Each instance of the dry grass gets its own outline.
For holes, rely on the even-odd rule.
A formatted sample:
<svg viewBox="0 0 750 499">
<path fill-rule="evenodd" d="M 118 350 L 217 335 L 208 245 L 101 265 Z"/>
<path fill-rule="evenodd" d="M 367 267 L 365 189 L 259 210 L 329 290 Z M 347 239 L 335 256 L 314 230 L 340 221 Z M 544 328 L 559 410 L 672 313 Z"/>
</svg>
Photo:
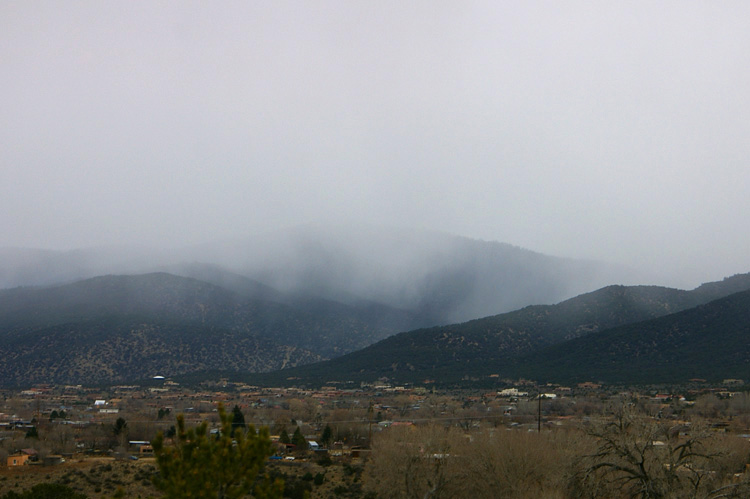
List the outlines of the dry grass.
<svg viewBox="0 0 750 499">
<path fill-rule="evenodd" d="M 56 483 L 63 484 L 91 498 L 112 497 L 120 488 L 125 492 L 123 497 L 134 498 L 160 497 L 160 495 L 152 485 L 149 478 L 155 470 L 155 463 L 153 459 L 144 459 L 136 461 L 116 460 L 111 458 L 71 459 L 62 464 L 52 466 L 30 465 L 18 467 L 0 467 L 0 494 L 10 491 L 21 492 L 27 490 L 40 483 Z"/>
<path fill-rule="evenodd" d="M 69 460 L 62 464 L 53 466 L 29 465 L 18 467 L 10 467 L 0 466 L 0 495 L 11 490 L 20 493 L 40 483 L 56 483 L 63 484 L 93 499 L 100 498 L 112 498 L 121 488 L 122 498 L 158 498 L 163 495 L 151 485 L 150 476 L 157 470 L 154 458 L 141 459 L 137 461 L 125 460 L 116 460 L 112 458 L 87 458 Z M 336 489 L 348 491 L 358 487 L 362 467 L 356 462 L 334 462 L 328 466 L 322 466 L 314 460 L 298 460 L 293 462 L 275 462 L 267 464 L 266 471 L 284 478 L 291 485 L 298 483 L 308 488 L 311 499 L 320 499 L 333 497 L 337 495 Z M 324 476 L 323 483 L 317 484 L 308 478 L 314 477 L 319 473 Z"/>
</svg>

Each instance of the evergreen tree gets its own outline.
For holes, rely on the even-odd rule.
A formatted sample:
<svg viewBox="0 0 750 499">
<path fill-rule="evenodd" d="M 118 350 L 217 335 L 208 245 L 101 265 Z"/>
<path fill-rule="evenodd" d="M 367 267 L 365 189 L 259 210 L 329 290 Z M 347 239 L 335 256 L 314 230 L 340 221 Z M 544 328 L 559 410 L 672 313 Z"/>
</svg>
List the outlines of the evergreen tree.
<svg viewBox="0 0 750 499">
<path fill-rule="evenodd" d="M 113 427 L 113 432 L 115 436 L 119 436 L 124 435 L 127 431 L 127 423 L 125 419 L 121 417 L 119 417 L 116 421 L 115 425 Z"/>
<path fill-rule="evenodd" d="M 291 440 L 286 429 L 282 427 L 282 429 L 279 436 L 279 441 L 282 443 L 287 444 L 291 443 Z"/>
<path fill-rule="evenodd" d="M 115 425 L 112 428 L 113 433 L 119 447 L 120 447 L 119 452 L 125 452 L 125 448 L 127 444 L 128 434 L 129 431 L 127 423 L 125 419 L 120 416 L 116 421 Z"/>
<path fill-rule="evenodd" d="M 254 489 L 254 498 L 281 498 L 284 484 L 279 480 L 272 482 L 268 478 L 258 481 L 259 474 L 267 457 L 274 453 L 266 427 L 257 433 L 251 424 L 246 431 L 238 428 L 232 437 L 233 418 L 220 404 L 219 411 L 221 426 L 218 438 L 211 435 L 206 421 L 194 428 L 186 428 L 183 415 L 178 415 L 176 441 L 173 446 L 167 446 L 161 433 L 152 441 L 160 473 L 154 479 L 155 486 L 164 493 L 166 499 L 187 498 L 208 498 L 227 499 L 244 497 Z"/>
<path fill-rule="evenodd" d="M 232 434 L 234 434 L 234 431 L 239 428 L 245 429 L 246 427 L 244 416 L 240 409 L 238 405 L 235 405 L 232 411 L 232 424 L 231 422 L 232 430 Z"/>
<path fill-rule="evenodd" d="M 327 423 L 324 429 L 320 438 L 322 444 L 326 446 L 326 447 L 329 446 L 333 439 L 333 433 L 331 428 Z"/>
<path fill-rule="evenodd" d="M 308 444 L 305 438 L 302 434 L 300 429 L 298 425 L 292 437 L 292 443 L 296 446 L 298 450 L 307 450 Z"/>
</svg>

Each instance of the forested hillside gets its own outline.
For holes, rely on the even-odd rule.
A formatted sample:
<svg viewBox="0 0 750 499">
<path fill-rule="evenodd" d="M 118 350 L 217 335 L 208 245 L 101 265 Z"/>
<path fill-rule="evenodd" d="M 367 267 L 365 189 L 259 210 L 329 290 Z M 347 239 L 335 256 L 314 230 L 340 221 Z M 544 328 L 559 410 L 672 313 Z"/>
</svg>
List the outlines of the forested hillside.
<svg viewBox="0 0 750 499">
<path fill-rule="evenodd" d="M 532 306 L 513 312 L 453 325 L 424 329 L 396 335 L 360 351 L 332 360 L 264 376 L 271 383 L 280 383 L 291 378 L 297 383 L 320 383 L 326 380 L 374 380 L 382 376 L 415 383 L 427 379 L 448 383 L 469 379 L 482 379 L 492 374 L 502 377 L 523 377 L 535 379 L 544 375 L 547 380 L 571 378 L 563 371 L 543 368 L 544 363 L 559 357 L 561 365 L 577 366 L 580 372 L 585 372 L 586 366 L 583 357 L 568 358 L 567 354 L 549 353 L 542 359 L 539 355 L 553 345 L 549 352 L 566 352 L 567 345 L 581 345 L 581 351 L 587 351 L 588 340 L 594 342 L 598 338 L 607 338 L 613 328 L 630 324 L 636 329 L 654 318 L 665 317 L 655 327 L 667 326 L 674 313 L 694 308 L 719 296 L 730 294 L 739 288 L 750 289 L 750 274 L 744 274 L 706 285 L 690 291 L 644 286 L 611 286 L 550 306 Z M 627 369 L 627 360 L 623 360 L 623 369 Z M 728 316 L 727 321 L 735 320 Z"/>
</svg>

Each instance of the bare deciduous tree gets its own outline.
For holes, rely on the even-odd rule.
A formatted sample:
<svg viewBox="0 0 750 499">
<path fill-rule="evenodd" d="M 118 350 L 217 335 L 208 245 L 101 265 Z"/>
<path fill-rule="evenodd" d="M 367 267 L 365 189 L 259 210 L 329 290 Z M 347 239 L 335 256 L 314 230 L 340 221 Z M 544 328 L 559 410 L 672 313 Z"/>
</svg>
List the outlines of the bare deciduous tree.
<svg viewBox="0 0 750 499">
<path fill-rule="evenodd" d="M 455 427 L 447 428 L 441 424 L 421 427 L 392 428 L 380 434 L 373 444 L 372 456 L 366 467 L 366 487 L 380 497 L 401 498 L 430 498 L 441 497 L 462 498 L 491 497 L 520 498 L 532 497 L 561 498 L 566 496 L 570 479 L 574 472 L 572 465 L 573 456 L 586 451 L 584 435 L 576 431 L 545 432 L 541 433 L 490 428 L 465 432 Z"/>
<path fill-rule="evenodd" d="M 378 497 L 391 498 L 416 498 L 461 497 L 457 492 L 466 475 L 461 464 L 461 456 L 456 454 L 463 438 L 462 434 L 454 429 L 441 426 L 432 425 L 424 427 L 392 427 L 374 440 L 371 458 L 366 469 L 365 481 L 368 489 L 377 493 Z"/>
<path fill-rule="evenodd" d="M 718 472 L 718 465 L 721 453 L 708 444 L 711 435 L 703 428 L 655 419 L 638 413 L 631 408 L 626 407 L 618 410 L 614 418 L 598 425 L 593 425 L 587 433 L 598 441 L 597 451 L 585 457 L 578 483 L 578 494 L 585 497 L 622 496 L 637 498 L 711 497 L 723 478 Z"/>
</svg>

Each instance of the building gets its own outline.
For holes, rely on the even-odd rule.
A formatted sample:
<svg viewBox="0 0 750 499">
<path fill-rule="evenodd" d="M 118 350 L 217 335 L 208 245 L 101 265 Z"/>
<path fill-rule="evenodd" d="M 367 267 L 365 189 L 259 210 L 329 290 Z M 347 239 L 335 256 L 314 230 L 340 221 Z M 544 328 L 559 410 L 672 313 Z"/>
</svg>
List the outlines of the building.
<svg viewBox="0 0 750 499">
<path fill-rule="evenodd" d="M 27 464 L 31 456 L 24 454 L 18 454 L 12 455 L 7 457 L 7 467 L 16 466 L 21 466 Z"/>
</svg>

